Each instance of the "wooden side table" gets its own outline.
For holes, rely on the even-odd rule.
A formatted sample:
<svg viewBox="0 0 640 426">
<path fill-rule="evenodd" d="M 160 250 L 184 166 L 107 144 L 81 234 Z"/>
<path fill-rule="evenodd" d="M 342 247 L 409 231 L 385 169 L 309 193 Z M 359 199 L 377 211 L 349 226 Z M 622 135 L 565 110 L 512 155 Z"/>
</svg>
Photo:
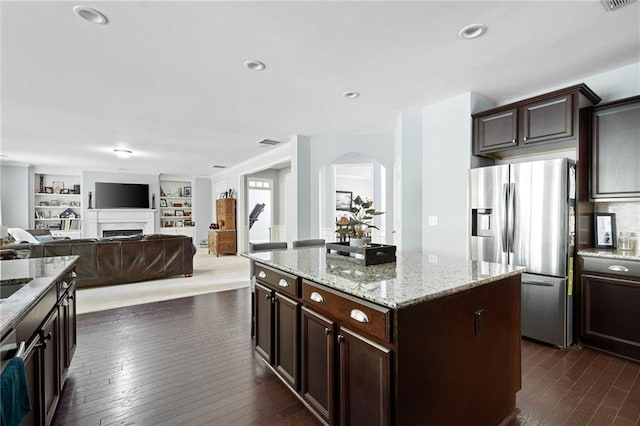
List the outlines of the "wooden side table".
<svg viewBox="0 0 640 426">
<path fill-rule="evenodd" d="M 208 233 L 208 254 L 214 253 L 217 257 L 220 254 L 236 254 L 237 250 L 236 245 L 236 230 L 210 230 Z"/>
</svg>

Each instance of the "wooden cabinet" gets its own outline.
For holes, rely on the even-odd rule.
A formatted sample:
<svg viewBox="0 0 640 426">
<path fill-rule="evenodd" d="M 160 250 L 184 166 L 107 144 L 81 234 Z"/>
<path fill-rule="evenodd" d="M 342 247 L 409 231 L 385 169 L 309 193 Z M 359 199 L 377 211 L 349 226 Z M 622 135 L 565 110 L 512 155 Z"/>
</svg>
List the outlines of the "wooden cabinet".
<svg viewBox="0 0 640 426">
<path fill-rule="evenodd" d="M 583 344 L 632 359 L 640 361 L 640 296 L 640 261 L 633 261 L 586 257 L 581 257 L 581 287 L 582 307 L 581 330 L 580 340 Z"/>
<path fill-rule="evenodd" d="M 515 396 L 520 387 L 520 276 L 515 276 L 446 296 L 396 309 L 391 309 L 256 262 L 255 304 L 256 308 L 256 351 L 270 363 L 274 372 L 327 424 L 357 425 L 422 424 L 498 424 L 515 409 Z"/>
<path fill-rule="evenodd" d="M 219 226 L 219 229 L 224 230 L 236 230 L 236 200 L 233 198 L 223 198 L 216 200 L 216 221 Z"/>
<path fill-rule="evenodd" d="M 301 304 L 297 299 L 299 294 L 297 277 L 274 270 L 259 264 L 256 268 L 255 303 L 255 314 L 256 318 L 255 341 L 257 352 L 267 360 L 287 383 L 294 389 L 298 390 L 300 386 L 300 310 Z"/>
<path fill-rule="evenodd" d="M 17 340 L 27 342 L 24 357 L 27 380 L 29 388 L 32 410 L 23 421 L 22 425 L 48 425 L 52 422 L 77 342 L 76 311 L 75 293 L 76 289 L 75 276 L 75 269 L 63 273 L 60 277 L 33 308 L 25 315 L 15 328 Z"/>
<path fill-rule="evenodd" d="M 236 254 L 237 250 L 236 241 L 236 231 L 226 231 L 210 230 L 208 234 L 208 252 L 209 254 L 213 253 L 217 255 L 222 254 Z"/>
<path fill-rule="evenodd" d="M 591 196 L 594 199 L 610 199 L 623 200 L 640 198 L 640 95 L 596 107 L 593 111 L 592 129 Z"/>
<path fill-rule="evenodd" d="M 552 150 L 571 148 L 577 146 L 578 130 L 578 106 L 597 104 L 601 99 L 585 85 L 580 84 L 539 96 L 496 108 L 473 115 L 473 154 L 497 158 L 537 153 Z"/>
<path fill-rule="evenodd" d="M 344 425 L 391 425 L 391 350 L 359 335 L 341 326 L 337 339 L 339 346 L 339 368 L 340 386 L 339 391 L 340 423 Z"/>
</svg>

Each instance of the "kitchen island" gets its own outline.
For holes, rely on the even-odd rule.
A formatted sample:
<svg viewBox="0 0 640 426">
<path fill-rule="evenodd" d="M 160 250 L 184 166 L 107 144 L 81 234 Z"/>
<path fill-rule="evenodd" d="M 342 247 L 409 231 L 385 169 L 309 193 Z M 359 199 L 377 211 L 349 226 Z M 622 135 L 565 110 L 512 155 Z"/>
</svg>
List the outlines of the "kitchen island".
<svg viewBox="0 0 640 426">
<path fill-rule="evenodd" d="M 515 407 L 515 394 L 520 388 L 520 276 L 524 268 L 485 262 L 479 262 L 410 253 L 398 253 L 396 262 L 370 266 L 361 266 L 340 255 L 327 253 L 325 248 L 299 248 L 244 254 L 255 262 L 255 349 L 279 376 L 325 424 L 497 424 L 510 415 Z"/>
<path fill-rule="evenodd" d="M 2 299 L 0 299 L 0 332 L 2 351 L 2 364 L 17 353 L 14 347 L 21 347 L 21 356 L 24 361 L 32 410 L 22 421 L 21 425 L 49 425 L 52 421 L 76 346 L 76 278 L 75 267 L 78 256 L 58 256 L 29 259 L 0 261 L 0 278 L 2 282 Z"/>
</svg>

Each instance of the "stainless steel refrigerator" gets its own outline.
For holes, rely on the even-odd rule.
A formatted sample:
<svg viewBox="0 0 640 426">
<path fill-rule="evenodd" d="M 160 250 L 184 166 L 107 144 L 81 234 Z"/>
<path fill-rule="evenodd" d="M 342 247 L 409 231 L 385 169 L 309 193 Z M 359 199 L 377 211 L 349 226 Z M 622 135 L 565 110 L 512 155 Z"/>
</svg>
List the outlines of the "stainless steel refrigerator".
<svg viewBox="0 0 640 426">
<path fill-rule="evenodd" d="M 485 167 L 470 170 L 471 244 L 471 256 L 474 260 L 526 266 L 527 271 L 522 277 L 522 335 L 560 347 L 568 346 L 573 342 L 572 323 L 572 261 L 575 238 L 575 163 L 568 159 L 558 159 Z"/>
</svg>

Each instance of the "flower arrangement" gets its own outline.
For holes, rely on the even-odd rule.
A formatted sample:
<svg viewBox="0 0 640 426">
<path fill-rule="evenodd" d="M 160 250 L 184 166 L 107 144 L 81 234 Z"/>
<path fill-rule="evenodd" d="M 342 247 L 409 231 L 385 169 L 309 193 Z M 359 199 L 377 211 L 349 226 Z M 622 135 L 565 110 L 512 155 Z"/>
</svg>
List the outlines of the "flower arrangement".
<svg viewBox="0 0 640 426">
<path fill-rule="evenodd" d="M 380 229 L 370 222 L 373 218 L 375 216 L 384 214 L 384 212 L 377 211 L 373 206 L 373 201 L 368 199 L 363 199 L 359 196 L 356 196 L 349 212 L 348 224 L 349 226 L 345 228 L 338 229 L 337 232 L 343 235 L 348 235 L 354 238 L 360 239 L 365 238 L 371 228 Z"/>
</svg>

